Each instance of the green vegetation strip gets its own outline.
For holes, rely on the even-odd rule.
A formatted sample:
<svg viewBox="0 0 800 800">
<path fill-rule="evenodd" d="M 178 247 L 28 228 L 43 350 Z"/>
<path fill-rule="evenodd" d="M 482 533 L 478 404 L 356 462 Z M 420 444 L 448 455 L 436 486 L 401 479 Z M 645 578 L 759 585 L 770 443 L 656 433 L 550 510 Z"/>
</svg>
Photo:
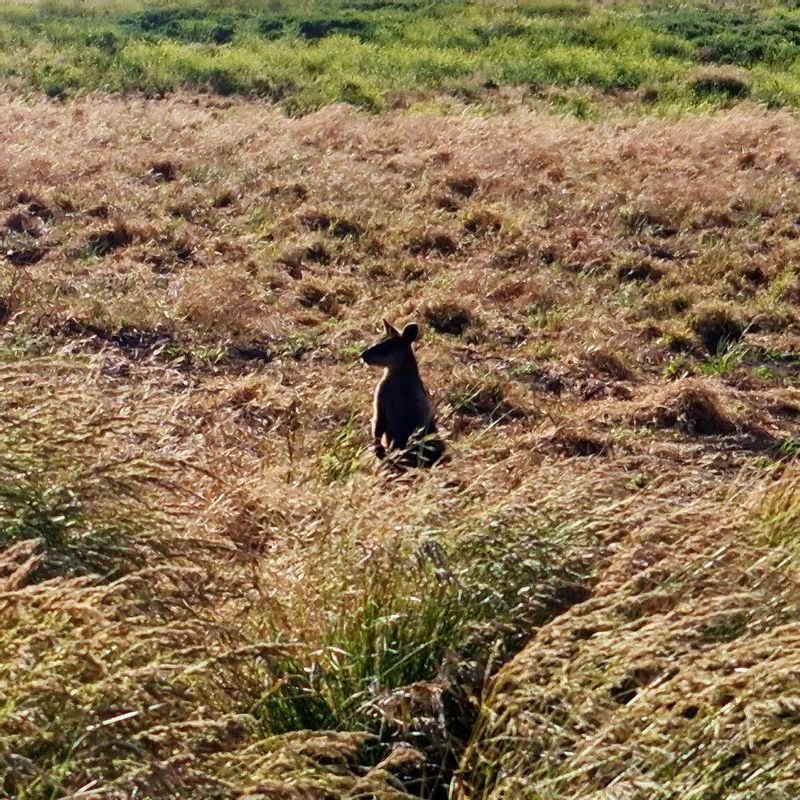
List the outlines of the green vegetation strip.
<svg viewBox="0 0 800 800">
<path fill-rule="evenodd" d="M 422 3 L 415 0 L 330 0 L 303 3 L 201 2 L 194 0 L 163 5 L 114 1 L 85 4 L 71 1 L 5 4 L 0 11 L 0 77 L 19 88 L 44 92 L 55 97 L 86 90 L 137 91 L 157 94 L 185 87 L 203 87 L 224 95 L 243 92 L 282 102 L 289 113 L 300 113 L 340 100 L 374 112 L 403 101 L 409 93 L 423 90 L 484 104 L 502 86 L 524 87 L 529 98 L 544 97 L 555 105 L 585 115 L 602 96 L 637 90 L 643 107 L 712 107 L 748 96 L 771 107 L 796 105 L 800 99 L 800 11 L 788 5 L 757 5 L 728 11 L 699 4 L 646 3 L 605 6 L 568 0 L 505 4 L 459 2 Z M 583 93 L 577 101 L 563 91 Z"/>
</svg>

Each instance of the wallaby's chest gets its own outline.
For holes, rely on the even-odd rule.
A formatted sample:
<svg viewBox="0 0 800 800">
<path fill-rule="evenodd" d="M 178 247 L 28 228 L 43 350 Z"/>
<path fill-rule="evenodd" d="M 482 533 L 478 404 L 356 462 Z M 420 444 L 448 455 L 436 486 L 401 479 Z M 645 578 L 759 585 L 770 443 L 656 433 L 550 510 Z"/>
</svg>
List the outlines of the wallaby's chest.
<svg viewBox="0 0 800 800">
<path fill-rule="evenodd" d="M 430 409 L 430 405 L 427 393 L 421 381 L 417 381 L 410 384 L 384 379 L 377 387 L 375 400 L 376 404 L 387 414 L 401 415 L 428 414 Z"/>
<path fill-rule="evenodd" d="M 424 386 L 419 378 L 409 379 L 404 376 L 396 377 L 390 373 L 378 385 L 375 396 L 375 415 L 382 420 L 389 442 L 397 446 L 403 446 L 410 435 L 418 428 L 426 428 L 433 416 L 429 398 Z"/>
</svg>

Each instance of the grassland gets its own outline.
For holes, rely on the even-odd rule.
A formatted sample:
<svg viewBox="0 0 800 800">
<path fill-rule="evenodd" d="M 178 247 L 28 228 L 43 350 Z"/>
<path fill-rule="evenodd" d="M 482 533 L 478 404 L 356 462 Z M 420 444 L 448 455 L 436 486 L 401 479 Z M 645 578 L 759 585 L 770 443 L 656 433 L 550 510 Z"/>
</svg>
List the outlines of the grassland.
<svg viewBox="0 0 800 800">
<path fill-rule="evenodd" d="M 447 1 L 433 4 L 412 0 L 328 0 L 324 2 L 221 2 L 143 3 L 107 0 L 4 3 L 0 11 L 0 75 L 13 85 L 61 97 L 93 89 L 141 91 L 156 95 L 191 86 L 227 95 L 241 93 L 279 101 L 290 114 L 304 113 L 330 102 L 347 102 L 370 111 L 454 98 L 487 113 L 522 104 L 557 108 L 585 117 L 611 105 L 640 107 L 649 113 L 697 107 L 716 108 L 748 96 L 771 107 L 797 106 L 800 98 L 800 11 L 790 3 L 721 4 L 712 8 L 701 4 L 678 5 L 659 1 L 605 5 L 574 0 L 513 3 Z"/>
<path fill-rule="evenodd" d="M 6 85 L 0 96 L 0 659 L 0 796 L 24 800 L 52 798 L 527 798 L 795 798 L 799 795 L 797 646 L 800 515 L 800 126 L 793 111 L 793 9 L 571 5 L 184 5 L 4 4 L 0 24 Z M 436 403 L 452 460 L 428 472 L 391 478 L 377 469 L 367 447 L 371 389 L 378 376 L 356 361 L 362 346 L 378 337 L 381 316 L 421 322 L 420 365 Z M 573 72 L 541 71 L 556 51 Z"/>
</svg>

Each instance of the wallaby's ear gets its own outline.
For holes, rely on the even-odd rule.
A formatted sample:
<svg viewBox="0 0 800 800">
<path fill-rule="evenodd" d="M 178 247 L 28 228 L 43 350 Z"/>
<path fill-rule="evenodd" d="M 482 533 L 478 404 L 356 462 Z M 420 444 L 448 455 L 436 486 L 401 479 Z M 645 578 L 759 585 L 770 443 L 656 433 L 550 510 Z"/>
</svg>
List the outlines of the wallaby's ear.
<svg viewBox="0 0 800 800">
<path fill-rule="evenodd" d="M 383 323 L 385 328 L 386 335 L 390 338 L 396 338 L 400 336 L 399 332 L 385 319 L 383 319 Z"/>
<path fill-rule="evenodd" d="M 407 342 L 410 343 L 416 340 L 418 336 L 419 329 L 417 324 L 411 323 L 406 325 L 402 333 L 402 339 Z"/>
</svg>

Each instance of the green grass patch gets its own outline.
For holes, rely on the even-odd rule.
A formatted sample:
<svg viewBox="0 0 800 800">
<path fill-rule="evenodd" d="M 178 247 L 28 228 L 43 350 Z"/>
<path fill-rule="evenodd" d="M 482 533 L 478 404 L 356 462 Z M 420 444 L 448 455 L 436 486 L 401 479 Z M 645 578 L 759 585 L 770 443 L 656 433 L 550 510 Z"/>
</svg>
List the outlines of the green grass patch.
<svg viewBox="0 0 800 800">
<path fill-rule="evenodd" d="M 344 586 L 330 587 L 330 597 L 340 600 L 358 588 L 351 609 L 330 614 L 331 624 L 320 646 L 301 657 L 287 658 L 268 678 L 270 685 L 253 712 L 267 731 L 275 734 L 298 730 L 368 730 L 390 738 L 400 724 L 417 725 L 412 708 L 405 722 L 386 712 L 394 707 L 393 692 L 447 675 L 464 690 L 480 691 L 486 671 L 494 669 L 519 650 L 536 627 L 587 596 L 591 557 L 596 552 L 595 525 L 585 519 L 576 524 L 562 510 L 523 508 L 494 509 L 477 529 L 442 531 L 438 536 L 422 539 L 414 551 L 388 553 Z M 411 733 L 423 747 L 430 746 L 430 731 Z M 449 713 L 469 716 L 469 709 L 452 707 Z"/>
<path fill-rule="evenodd" d="M 749 96 L 772 105 L 796 105 L 800 92 L 796 66 L 800 55 L 800 14 L 755 8 L 744 11 L 710 9 L 700 4 L 604 7 L 586 3 L 526 3 L 511 7 L 490 2 L 470 4 L 457 0 L 431 5 L 413 2 L 354 2 L 319 0 L 300 5 L 239 3 L 225 5 L 195 0 L 159 5 L 109 0 L 89 5 L 74 3 L 13 3 L 0 8 L 0 73 L 17 85 L 58 97 L 89 90 L 165 92 L 188 86 L 220 93 L 256 95 L 284 103 L 289 113 L 301 113 L 339 100 L 375 113 L 397 94 L 422 91 L 446 93 L 478 103 L 489 100 L 494 86 L 581 87 L 602 93 L 646 89 L 648 98 L 658 97 L 661 105 L 684 107 L 709 104 L 721 91 L 724 101 Z M 698 64 L 738 65 L 750 75 L 745 92 L 691 82 L 692 69 Z M 588 116 L 587 107 L 575 109 L 577 116 Z"/>
<path fill-rule="evenodd" d="M 696 59 L 710 63 L 749 66 L 759 62 L 774 64 L 792 63 L 800 52 L 800 16 L 782 11 L 776 13 L 751 7 L 737 9 L 712 7 L 701 4 L 665 4 L 652 5 L 643 16 L 647 26 L 688 43 L 693 47 Z"/>
</svg>

